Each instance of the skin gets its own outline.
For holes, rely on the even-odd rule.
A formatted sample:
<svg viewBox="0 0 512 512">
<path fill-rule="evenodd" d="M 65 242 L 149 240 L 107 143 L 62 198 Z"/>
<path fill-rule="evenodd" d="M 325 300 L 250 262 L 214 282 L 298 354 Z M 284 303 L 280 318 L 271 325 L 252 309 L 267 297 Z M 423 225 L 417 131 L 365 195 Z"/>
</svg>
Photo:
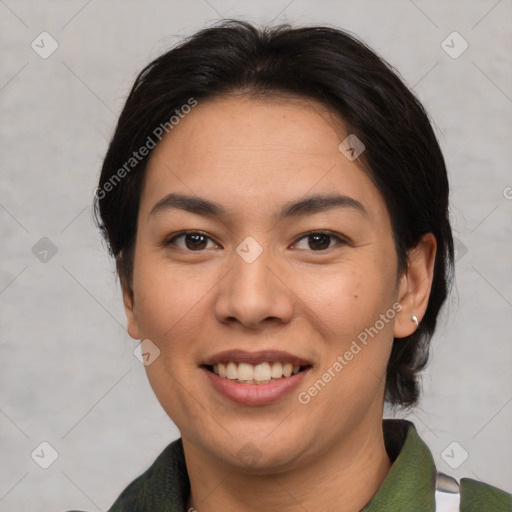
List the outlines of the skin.
<svg viewBox="0 0 512 512">
<path fill-rule="evenodd" d="M 190 506 L 201 512 L 224 510 L 257 511 L 335 511 L 342 502 L 345 512 L 358 511 L 368 503 L 391 468 L 382 433 L 385 372 L 394 337 L 405 337 L 417 329 L 410 316 L 424 317 L 430 291 L 436 247 L 435 238 L 428 233 L 410 253 L 408 270 L 399 276 L 389 214 L 382 196 L 356 162 L 349 161 L 337 147 L 348 135 L 342 123 L 317 102 L 293 98 L 257 99 L 234 95 L 223 99 L 203 100 L 156 147 L 149 162 L 139 210 L 133 275 L 131 280 L 122 279 L 124 304 L 131 337 L 150 340 L 162 351 L 146 369 L 148 379 L 162 407 L 181 431 L 191 488 Z M 311 361 L 314 367 L 298 390 L 264 407 L 235 404 L 215 391 L 199 366 L 212 354 L 236 348 L 252 352 L 269 349 L 286 351 Z M 362 332 L 398 301 L 403 309 L 306 405 L 299 403 L 296 392 L 309 389 Z M 285 204 L 308 195 L 335 192 L 352 197 L 364 205 L 366 215 L 353 208 L 340 207 L 278 222 L 272 216 Z M 223 204 L 228 214 L 211 218 L 175 209 L 149 215 L 154 204 L 171 192 L 198 196 Z M 264 250 L 256 260 L 248 264 L 235 250 L 248 235 L 254 238 Z M 165 241 L 182 230 L 198 230 L 207 237 L 199 250 L 183 236 L 166 246 Z M 334 235 L 318 242 L 303 233 L 322 229 Z M 251 464 L 238 453 L 247 444 L 256 455 Z"/>
</svg>

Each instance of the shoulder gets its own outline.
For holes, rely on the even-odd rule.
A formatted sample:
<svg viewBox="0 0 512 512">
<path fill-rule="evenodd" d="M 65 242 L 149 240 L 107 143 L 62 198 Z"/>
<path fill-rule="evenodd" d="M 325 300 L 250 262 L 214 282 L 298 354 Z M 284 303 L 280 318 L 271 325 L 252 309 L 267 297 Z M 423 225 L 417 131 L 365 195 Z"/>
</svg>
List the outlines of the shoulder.
<svg viewBox="0 0 512 512">
<path fill-rule="evenodd" d="M 462 478 L 460 482 L 461 504 L 460 508 L 461 512 L 512 512 L 512 494 L 486 483 L 467 478 Z"/>
<path fill-rule="evenodd" d="M 181 512 L 186 507 L 189 491 L 189 480 L 185 462 L 182 440 L 179 438 L 168 445 L 151 464 L 149 468 L 127 485 L 107 512 L 145 512 L 149 511 L 168 512 Z M 80 512 L 75 510 L 67 512 Z"/>
<path fill-rule="evenodd" d="M 189 483 L 181 438 L 170 443 L 158 456 L 148 469 L 129 484 L 118 497 L 108 512 L 133 512 L 151 510 L 167 511 L 180 510 L 180 508 L 174 508 L 174 505 L 180 505 L 187 499 L 189 490 Z"/>
</svg>

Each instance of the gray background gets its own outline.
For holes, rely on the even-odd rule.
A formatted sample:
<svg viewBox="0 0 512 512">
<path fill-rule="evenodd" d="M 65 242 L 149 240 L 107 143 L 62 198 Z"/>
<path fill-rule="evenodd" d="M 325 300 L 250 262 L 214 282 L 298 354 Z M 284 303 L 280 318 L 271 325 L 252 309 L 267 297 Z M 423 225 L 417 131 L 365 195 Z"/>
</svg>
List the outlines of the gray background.
<svg viewBox="0 0 512 512">
<path fill-rule="evenodd" d="M 511 378 L 512 280 L 512 153 L 510 140 L 512 124 L 511 1 L 312 1 L 298 0 L 260 1 L 208 0 L 127 2 L 91 0 L 52 2 L 0 0 L 0 34 L 2 51 L 0 85 L 2 171 L 0 209 L 1 237 L 0 304 L 1 308 L 0 435 L 0 510 L 106 510 L 128 483 L 146 469 L 163 448 L 180 434 L 159 405 L 146 379 L 144 367 L 132 354 L 137 343 L 127 335 L 120 293 L 109 257 L 91 220 L 91 202 L 102 159 L 119 111 L 139 69 L 174 43 L 220 17 L 240 17 L 260 22 L 329 23 L 357 33 L 394 65 L 424 103 L 434 122 L 448 164 L 452 189 L 451 210 L 458 251 L 456 284 L 433 343 L 433 357 L 424 378 L 424 395 L 420 406 L 408 415 L 432 451 L 439 469 L 455 476 L 481 479 L 512 492 L 512 382 Z M 448 55 L 440 44 L 455 30 L 469 43 L 469 48 L 456 59 Z M 30 47 L 33 40 L 42 47 L 40 32 L 48 31 L 60 46 L 45 60 Z M 59 454 L 48 470 L 35 463 L 49 461 L 49 450 L 38 446 L 46 440 Z M 461 50 L 461 40 L 447 40 L 452 52 Z M 53 256 L 46 241 L 35 244 L 46 236 L 58 250 Z"/>
</svg>

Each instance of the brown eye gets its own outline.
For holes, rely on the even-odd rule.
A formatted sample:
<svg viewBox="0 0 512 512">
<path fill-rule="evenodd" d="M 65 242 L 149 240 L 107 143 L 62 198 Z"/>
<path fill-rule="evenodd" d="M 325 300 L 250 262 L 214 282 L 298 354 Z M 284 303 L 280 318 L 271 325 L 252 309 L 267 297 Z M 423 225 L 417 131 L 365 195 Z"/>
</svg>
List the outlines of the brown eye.
<svg viewBox="0 0 512 512">
<path fill-rule="evenodd" d="M 311 232 L 300 238 L 296 244 L 303 240 L 308 240 L 306 249 L 316 251 L 320 251 L 325 250 L 330 248 L 332 239 L 336 239 L 340 243 L 344 244 L 346 242 L 338 236 L 328 232 L 317 231 L 319 232 Z"/>
<path fill-rule="evenodd" d="M 203 234 L 198 232 L 193 232 L 191 231 L 178 234 L 166 242 L 165 245 L 175 245 L 179 248 L 196 252 L 200 251 L 207 248 L 207 244 L 210 238 Z M 175 242 L 183 238 L 184 245 Z"/>
</svg>

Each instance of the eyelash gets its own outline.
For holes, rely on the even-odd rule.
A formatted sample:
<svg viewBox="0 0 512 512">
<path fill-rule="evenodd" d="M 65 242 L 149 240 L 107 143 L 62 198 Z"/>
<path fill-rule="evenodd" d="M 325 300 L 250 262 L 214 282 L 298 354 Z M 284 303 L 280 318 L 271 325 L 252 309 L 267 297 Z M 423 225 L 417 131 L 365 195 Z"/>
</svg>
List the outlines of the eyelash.
<svg viewBox="0 0 512 512">
<path fill-rule="evenodd" d="M 303 234 L 292 244 L 294 245 L 303 239 L 317 234 L 330 236 L 338 241 L 338 245 L 349 245 L 348 241 L 337 234 L 326 230 L 317 230 L 313 231 L 310 231 Z M 172 237 L 166 240 L 163 244 L 166 247 L 174 244 L 175 240 L 180 237 L 189 234 L 195 234 L 200 235 L 206 238 L 211 241 L 213 241 L 211 237 L 200 231 L 190 230 L 184 230 L 172 235 Z M 333 247 L 329 247 L 326 249 L 316 250 L 306 249 L 312 252 L 325 252 Z M 184 250 L 188 252 L 203 252 L 205 249 L 196 250 L 196 251 L 185 248 Z"/>
</svg>

